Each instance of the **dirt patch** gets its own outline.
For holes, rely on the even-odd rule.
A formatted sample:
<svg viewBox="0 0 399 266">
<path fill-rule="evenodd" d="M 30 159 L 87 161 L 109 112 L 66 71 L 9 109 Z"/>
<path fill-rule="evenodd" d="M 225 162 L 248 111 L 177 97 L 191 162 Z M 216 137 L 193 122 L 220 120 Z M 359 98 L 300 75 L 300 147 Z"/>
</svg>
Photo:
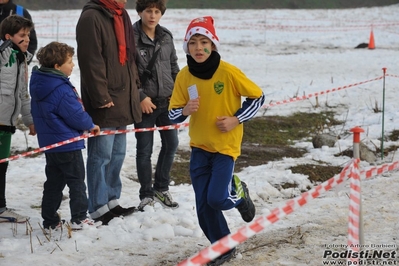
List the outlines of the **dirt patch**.
<svg viewBox="0 0 399 266">
<path fill-rule="evenodd" d="M 320 165 L 312 164 L 303 164 L 305 165 L 300 165 L 294 166 L 290 168 L 293 173 L 298 173 L 302 174 L 307 175 L 309 179 L 312 183 L 316 183 L 323 182 L 329 179 L 342 171 L 343 167 L 337 166 Z"/>
<path fill-rule="evenodd" d="M 241 156 L 237 158 L 236 164 L 235 171 L 238 172 L 244 168 L 250 166 L 254 166 L 266 164 L 271 161 L 279 160 L 285 157 L 294 158 L 299 158 L 303 156 L 306 152 L 306 150 L 284 145 L 255 144 L 247 143 L 243 143 L 242 148 L 242 152 Z"/>
</svg>

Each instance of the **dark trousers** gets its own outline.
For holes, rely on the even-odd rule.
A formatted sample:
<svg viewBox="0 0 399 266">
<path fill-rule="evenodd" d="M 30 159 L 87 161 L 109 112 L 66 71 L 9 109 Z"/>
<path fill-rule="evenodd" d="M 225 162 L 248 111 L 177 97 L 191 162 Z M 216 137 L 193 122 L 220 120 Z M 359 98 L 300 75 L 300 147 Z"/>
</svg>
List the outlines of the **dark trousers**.
<svg viewBox="0 0 399 266">
<path fill-rule="evenodd" d="M 87 216 L 88 201 L 87 199 L 85 179 L 85 168 L 81 150 L 76 151 L 53 153 L 46 153 L 46 164 L 45 171 L 47 179 L 44 184 L 42 203 L 42 210 L 43 226 L 47 228 L 58 224 L 60 220 L 57 213 L 62 201 L 63 195 L 63 190 L 67 184 L 69 188 L 69 201 L 71 216 L 71 222 L 78 222 L 85 219 Z"/>
<path fill-rule="evenodd" d="M 204 233 L 212 244 L 230 233 L 223 211 L 231 209 L 237 206 L 242 200 L 235 192 L 232 182 L 233 171 L 235 162 L 231 156 L 218 153 L 211 153 L 199 148 L 192 148 L 190 163 L 190 175 L 195 195 L 198 221 L 200 226 Z"/>
<path fill-rule="evenodd" d="M 0 159 L 2 159 L 6 158 L 10 156 L 11 140 L 12 133 L 10 130 L 6 130 L 7 126 L 1 126 L 0 124 Z M 5 196 L 6 188 L 6 174 L 9 162 L 5 162 L 0 164 L 0 212 L 4 211 L 6 207 L 6 194 Z M 14 133 L 15 131 L 15 126 L 14 128 Z"/>
<path fill-rule="evenodd" d="M 146 197 L 153 197 L 154 194 L 153 189 L 163 192 L 169 189 L 170 177 L 170 172 L 178 144 L 177 129 L 173 129 L 169 130 L 163 130 L 159 131 L 161 139 L 161 148 L 156 165 L 154 181 L 154 186 L 152 183 L 152 167 L 151 158 L 153 150 L 154 136 L 154 131 L 136 132 L 135 134 L 137 141 L 136 147 L 137 149 L 136 156 L 137 174 L 141 187 L 139 193 L 140 200 Z M 163 106 L 158 105 L 152 114 L 143 114 L 141 123 L 135 123 L 135 128 L 150 128 L 155 126 L 165 126 L 174 124 L 169 120 L 167 105 Z"/>
<path fill-rule="evenodd" d="M 5 195 L 6 185 L 6 174 L 8 166 L 8 162 L 4 163 L 1 163 L 0 166 L 0 209 L 1 209 L 5 208 L 6 206 L 6 199 Z M 1 210 L 0 211 L 1 212 L 2 212 Z"/>
</svg>

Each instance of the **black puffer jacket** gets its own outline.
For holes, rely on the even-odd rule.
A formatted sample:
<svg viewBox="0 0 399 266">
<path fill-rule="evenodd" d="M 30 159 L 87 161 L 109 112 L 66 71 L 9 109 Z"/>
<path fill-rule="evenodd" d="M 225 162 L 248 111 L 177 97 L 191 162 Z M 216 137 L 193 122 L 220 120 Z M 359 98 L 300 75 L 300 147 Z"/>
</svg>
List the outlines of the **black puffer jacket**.
<svg viewBox="0 0 399 266">
<path fill-rule="evenodd" d="M 133 24 L 137 53 L 136 62 L 140 76 L 142 75 L 153 55 L 156 50 L 161 49 L 157 56 L 153 67 L 151 71 L 152 75 L 148 79 L 140 91 L 140 102 L 147 96 L 151 98 L 165 98 L 171 96 L 176 76 L 180 69 L 178 65 L 176 51 L 174 46 L 172 33 L 164 27 L 157 25 L 156 30 L 155 41 L 150 40 L 147 35 L 143 31 L 141 25 L 142 21 L 140 20 Z"/>
</svg>

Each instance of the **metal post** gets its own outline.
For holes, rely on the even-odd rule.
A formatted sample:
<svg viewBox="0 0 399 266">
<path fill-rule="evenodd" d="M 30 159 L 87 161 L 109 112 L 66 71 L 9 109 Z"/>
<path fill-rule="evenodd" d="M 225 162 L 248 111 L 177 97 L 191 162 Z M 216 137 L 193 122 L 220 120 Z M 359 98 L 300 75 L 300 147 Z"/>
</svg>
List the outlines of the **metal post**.
<svg viewBox="0 0 399 266">
<path fill-rule="evenodd" d="M 360 133 L 364 132 L 363 128 L 357 127 L 356 127 L 349 130 L 354 133 L 353 134 L 353 158 L 358 159 L 360 158 Z M 364 241 L 363 222 L 362 201 L 362 198 L 360 193 L 359 198 L 359 241 L 360 247 L 359 251 L 364 245 Z M 358 181 L 361 182 L 361 180 Z"/>
<path fill-rule="evenodd" d="M 57 20 L 57 31 L 56 36 L 57 34 L 56 39 L 58 43 L 59 37 L 59 20 Z"/>
<path fill-rule="evenodd" d="M 383 70 L 383 91 L 382 108 L 382 128 L 381 145 L 381 159 L 385 158 L 384 157 L 384 125 L 385 107 L 385 83 L 386 69 L 388 68 L 382 68 Z"/>
</svg>

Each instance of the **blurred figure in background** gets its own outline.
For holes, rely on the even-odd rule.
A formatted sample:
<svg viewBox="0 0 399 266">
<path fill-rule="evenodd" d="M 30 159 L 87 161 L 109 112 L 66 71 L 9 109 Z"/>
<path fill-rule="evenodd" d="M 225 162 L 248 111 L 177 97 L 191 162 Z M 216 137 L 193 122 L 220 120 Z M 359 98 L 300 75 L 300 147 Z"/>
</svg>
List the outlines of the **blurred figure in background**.
<svg viewBox="0 0 399 266">
<path fill-rule="evenodd" d="M 12 0 L 0 0 L 0 22 L 4 20 L 7 17 L 14 14 L 25 17 L 26 18 L 33 22 L 32 18 L 28 10 L 21 6 L 16 4 L 14 4 Z M 34 55 L 36 51 L 38 46 L 36 33 L 34 27 L 30 30 L 30 41 L 29 45 L 28 50 L 32 55 Z M 28 60 L 28 64 L 30 63 L 32 59 Z"/>
</svg>

